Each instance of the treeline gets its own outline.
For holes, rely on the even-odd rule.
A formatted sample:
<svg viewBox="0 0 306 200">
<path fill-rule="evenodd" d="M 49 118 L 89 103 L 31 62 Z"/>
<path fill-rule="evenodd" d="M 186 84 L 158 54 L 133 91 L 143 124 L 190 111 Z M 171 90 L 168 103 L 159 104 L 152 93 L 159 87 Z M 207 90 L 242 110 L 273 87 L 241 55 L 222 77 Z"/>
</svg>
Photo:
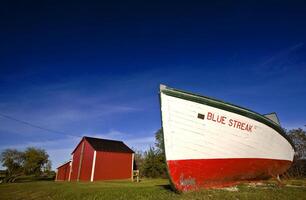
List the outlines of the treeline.
<svg viewBox="0 0 306 200">
<path fill-rule="evenodd" d="M 136 167 L 139 171 L 141 177 L 156 178 L 160 177 L 161 178 L 166 178 L 167 176 L 166 164 L 165 159 L 164 148 L 163 137 L 163 133 L 162 128 L 155 133 L 155 145 L 154 147 L 150 147 L 149 150 L 148 150 L 144 152 L 140 151 L 136 151 L 135 153 L 135 157 Z"/>
<path fill-rule="evenodd" d="M 295 154 L 293 162 L 289 170 L 283 175 L 284 177 L 293 178 L 305 178 L 306 176 L 306 131 L 300 128 L 296 129 L 294 129 L 287 131 L 287 134 L 292 141 L 295 147 Z"/>
<path fill-rule="evenodd" d="M 27 175 L 40 176 L 45 175 L 49 175 L 52 173 L 51 168 L 51 162 L 48 155 L 45 150 L 32 147 L 30 147 L 25 150 L 21 151 L 14 149 L 7 149 L 2 152 L 0 159 L 3 167 L 6 167 L 5 173 L 4 182 L 15 182 L 16 179 L 21 176 Z"/>
</svg>

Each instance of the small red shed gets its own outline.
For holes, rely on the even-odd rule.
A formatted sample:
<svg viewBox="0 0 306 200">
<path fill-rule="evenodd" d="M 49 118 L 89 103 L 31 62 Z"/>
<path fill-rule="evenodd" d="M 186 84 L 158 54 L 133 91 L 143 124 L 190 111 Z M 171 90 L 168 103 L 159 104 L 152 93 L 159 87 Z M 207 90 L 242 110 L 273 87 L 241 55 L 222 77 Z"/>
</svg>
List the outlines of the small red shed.
<svg viewBox="0 0 306 200">
<path fill-rule="evenodd" d="M 103 139 L 88 137 L 83 137 L 72 153 L 72 158 L 70 166 L 68 180 L 71 181 L 90 181 L 105 180 L 122 179 L 126 179 L 133 178 L 134 151 L 121 141 Z M 61 170 L 62 166 L 60 166 L 58 171 L 58 175 L 60 178 Z"/>
<path fill-rule="evenodd" d="M 57 168 L 56 179 L 56 181 L 67 181 L 69 178 L 71 161 L 69 161 L 65 163 Z"/>
</svg>

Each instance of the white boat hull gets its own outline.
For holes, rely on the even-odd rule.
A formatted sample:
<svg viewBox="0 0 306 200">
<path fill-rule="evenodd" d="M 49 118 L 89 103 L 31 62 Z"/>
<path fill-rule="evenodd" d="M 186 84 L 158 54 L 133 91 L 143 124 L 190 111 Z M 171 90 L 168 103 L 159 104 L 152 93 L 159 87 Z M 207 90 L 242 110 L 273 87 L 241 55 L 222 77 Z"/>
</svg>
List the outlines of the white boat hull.
<svg viewBox="0 0 306 200">
<path fill-rule="evenodd" d="M 294 154 L 294 150 L 292 146 L 285 137 L 272 127 L 258 120 L 233 112 L 210 105 L 192 101 L 161 91 L 161 109 L 165 148 L 165 154 L 168 166 L 168 171 L 174 186 L 179 190 L 187 190 L 197 188 L 215 186 L 223 186 L 230 182 L 247 179 L 253 179 L 281 174 L 288 169 L 293 159 Z M 236 107 L 238 110 L 243 108 Z"/>
</svg>

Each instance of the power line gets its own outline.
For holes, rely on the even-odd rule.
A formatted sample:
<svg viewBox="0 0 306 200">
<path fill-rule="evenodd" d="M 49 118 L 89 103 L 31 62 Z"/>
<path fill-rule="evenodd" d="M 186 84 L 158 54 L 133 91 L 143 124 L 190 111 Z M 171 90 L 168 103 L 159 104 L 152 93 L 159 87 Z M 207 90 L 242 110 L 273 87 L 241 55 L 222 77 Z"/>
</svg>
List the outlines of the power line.
<svg viewBox="0 0 306 200">
<path fill-rule="evenodd" d="M 0 113 L 0 116 L 7 119 L 17 122 L 21 123 L 25 125 L 39 129 L 50 132 L 59 134 L 68 136 L 73 137 L 81 137 L 83 136 L 74 135 L 60 131 L 55 130 L 53 129 L 47 128 L 37 125 L 34 124 L 29 122 L 14 118 L 14 117 L 9 116 L 5 114 Z"/>
</svg>

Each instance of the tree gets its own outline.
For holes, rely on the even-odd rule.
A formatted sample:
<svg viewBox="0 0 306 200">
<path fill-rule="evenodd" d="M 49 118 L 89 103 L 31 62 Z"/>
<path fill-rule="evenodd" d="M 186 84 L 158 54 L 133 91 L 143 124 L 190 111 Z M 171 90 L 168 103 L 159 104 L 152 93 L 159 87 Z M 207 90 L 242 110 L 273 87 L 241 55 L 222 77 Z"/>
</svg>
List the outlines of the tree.
<svg viewBox="0 0 306 200">
<path fill-rule="evenodd" d="M 161 172 L 160 176 L 162 177 L 166 177 L 167 176 L 167 172 L 166 159 L 165 154 L 164 139 L 163 130 L 161 127 L 155 134 L 155 141 L 156 139 L 155 145 L 157 149 L 157 156 L 159 157 Z"/>
<path fill-rule="evenodd" d="M 140 176 L 143 176 L 142 171 L 143 171 L 142 169 L 144 161 L 144 154 L 143 152 L 138 150 L 134 150 L 135 154 L 134 152 L 134 170 L 139 170 Z"/>
<path fill-rule="evenodd" d="M 32 147 L 28 147 L 24 152 L 16 150 L 17 149 L 8 149 L 4 150 L 1 154 L 1 158 L 0 160 L 3 166 L 6 167 L 6 176 L 5 181 L 8 182 L 14 182 L 17 177 L 21 175 L 34 175 L 38 176 L 42 175 L 42 171 L 43 172 L 47 175 L 51 173 L 51 161 L 48 159 L 49 157 L 45 150 L 37 148 Z"/>
<path fill-rule="evenodd" d="M 155 134 L 155 145 L 157 149 L 158 152 L 162 154 L 164 154 L 164 139 L 163 134 L 163 130 L 162 128 L 158 130 Z"/>
<path fill-rule="evenodd" d="M 46 152 L 45 150 L 37 148 L 32 147 L 28 147 L 24 153 L 24 166 L 25 174 L 29 175 L 32 174 L 36 175 L 37 176 L 41 175 L 43 167 L 48 164 L 49 159 L 48 161 L 49 156 Z"/>
<path fill-rule="evenodd" d="M 1 154 L 1 161 L 3 166 L 7 168 L 6 173 L 6 177 L 5 181 L 8 182 L 14 182 L 17 177 L 23 174 L 23 170 L 24 170 L 23 166 L 24 162 L 23 156 L 24 156 L 23 152 L 21 152 L 15 149 L 5 149 Z"/>
<path fill-rule="evenodd" d="M 306 159 L 306 131 L 300 128 L 296 129 L 293 129 L 291 130 L 287 133 L 288 135 L 291 139 L 294 144 L 296 152 L 296 159 Z"/>
<path fill-rule="evenodd" d="M 143 173 L 144 176 L 152 178 L 161 177 L 165 177 L 166 175 L 166 173 L 164 165 L 164 161 L 160 155 L 159 155 L 154 147 L 151 147 L 149 150 L 144 153 L 144 158 L 145 156 L 144 162 L 142 167 Z"/>
<path fill-rule="evenodd" d="M 167 176 L 164 150 L 163 137 L 163 133 L 162 129 L 159 129 L 155 134 L 155 147 L 157 148 L 152 147 L 147 151 L 143 154 L 143 163 L 141 169 L 140 167 L 140 171 L 142 171 L 142 175 L 153 178 L 160 177 L 165 177 Z"/>
<path fill-rule="evenodd" d="M 290 169 L 288 170 L 287 175 L 291 177 L 306 177 L 306 131 L 300 128 L 296 129 L 293 129 L 287 132 L 287 133 L 289 137 L 292 141 L 295 147 L 295 154 L 294 158 L 293 163 Z"/>
<path fill-rule="evenodd" d="M 52 169 L 52 163 L 49 159 L 47 162 L 43 167 L 43 172 L 48 175 L 49 174 L 51 173 Z"/>
</svg>

